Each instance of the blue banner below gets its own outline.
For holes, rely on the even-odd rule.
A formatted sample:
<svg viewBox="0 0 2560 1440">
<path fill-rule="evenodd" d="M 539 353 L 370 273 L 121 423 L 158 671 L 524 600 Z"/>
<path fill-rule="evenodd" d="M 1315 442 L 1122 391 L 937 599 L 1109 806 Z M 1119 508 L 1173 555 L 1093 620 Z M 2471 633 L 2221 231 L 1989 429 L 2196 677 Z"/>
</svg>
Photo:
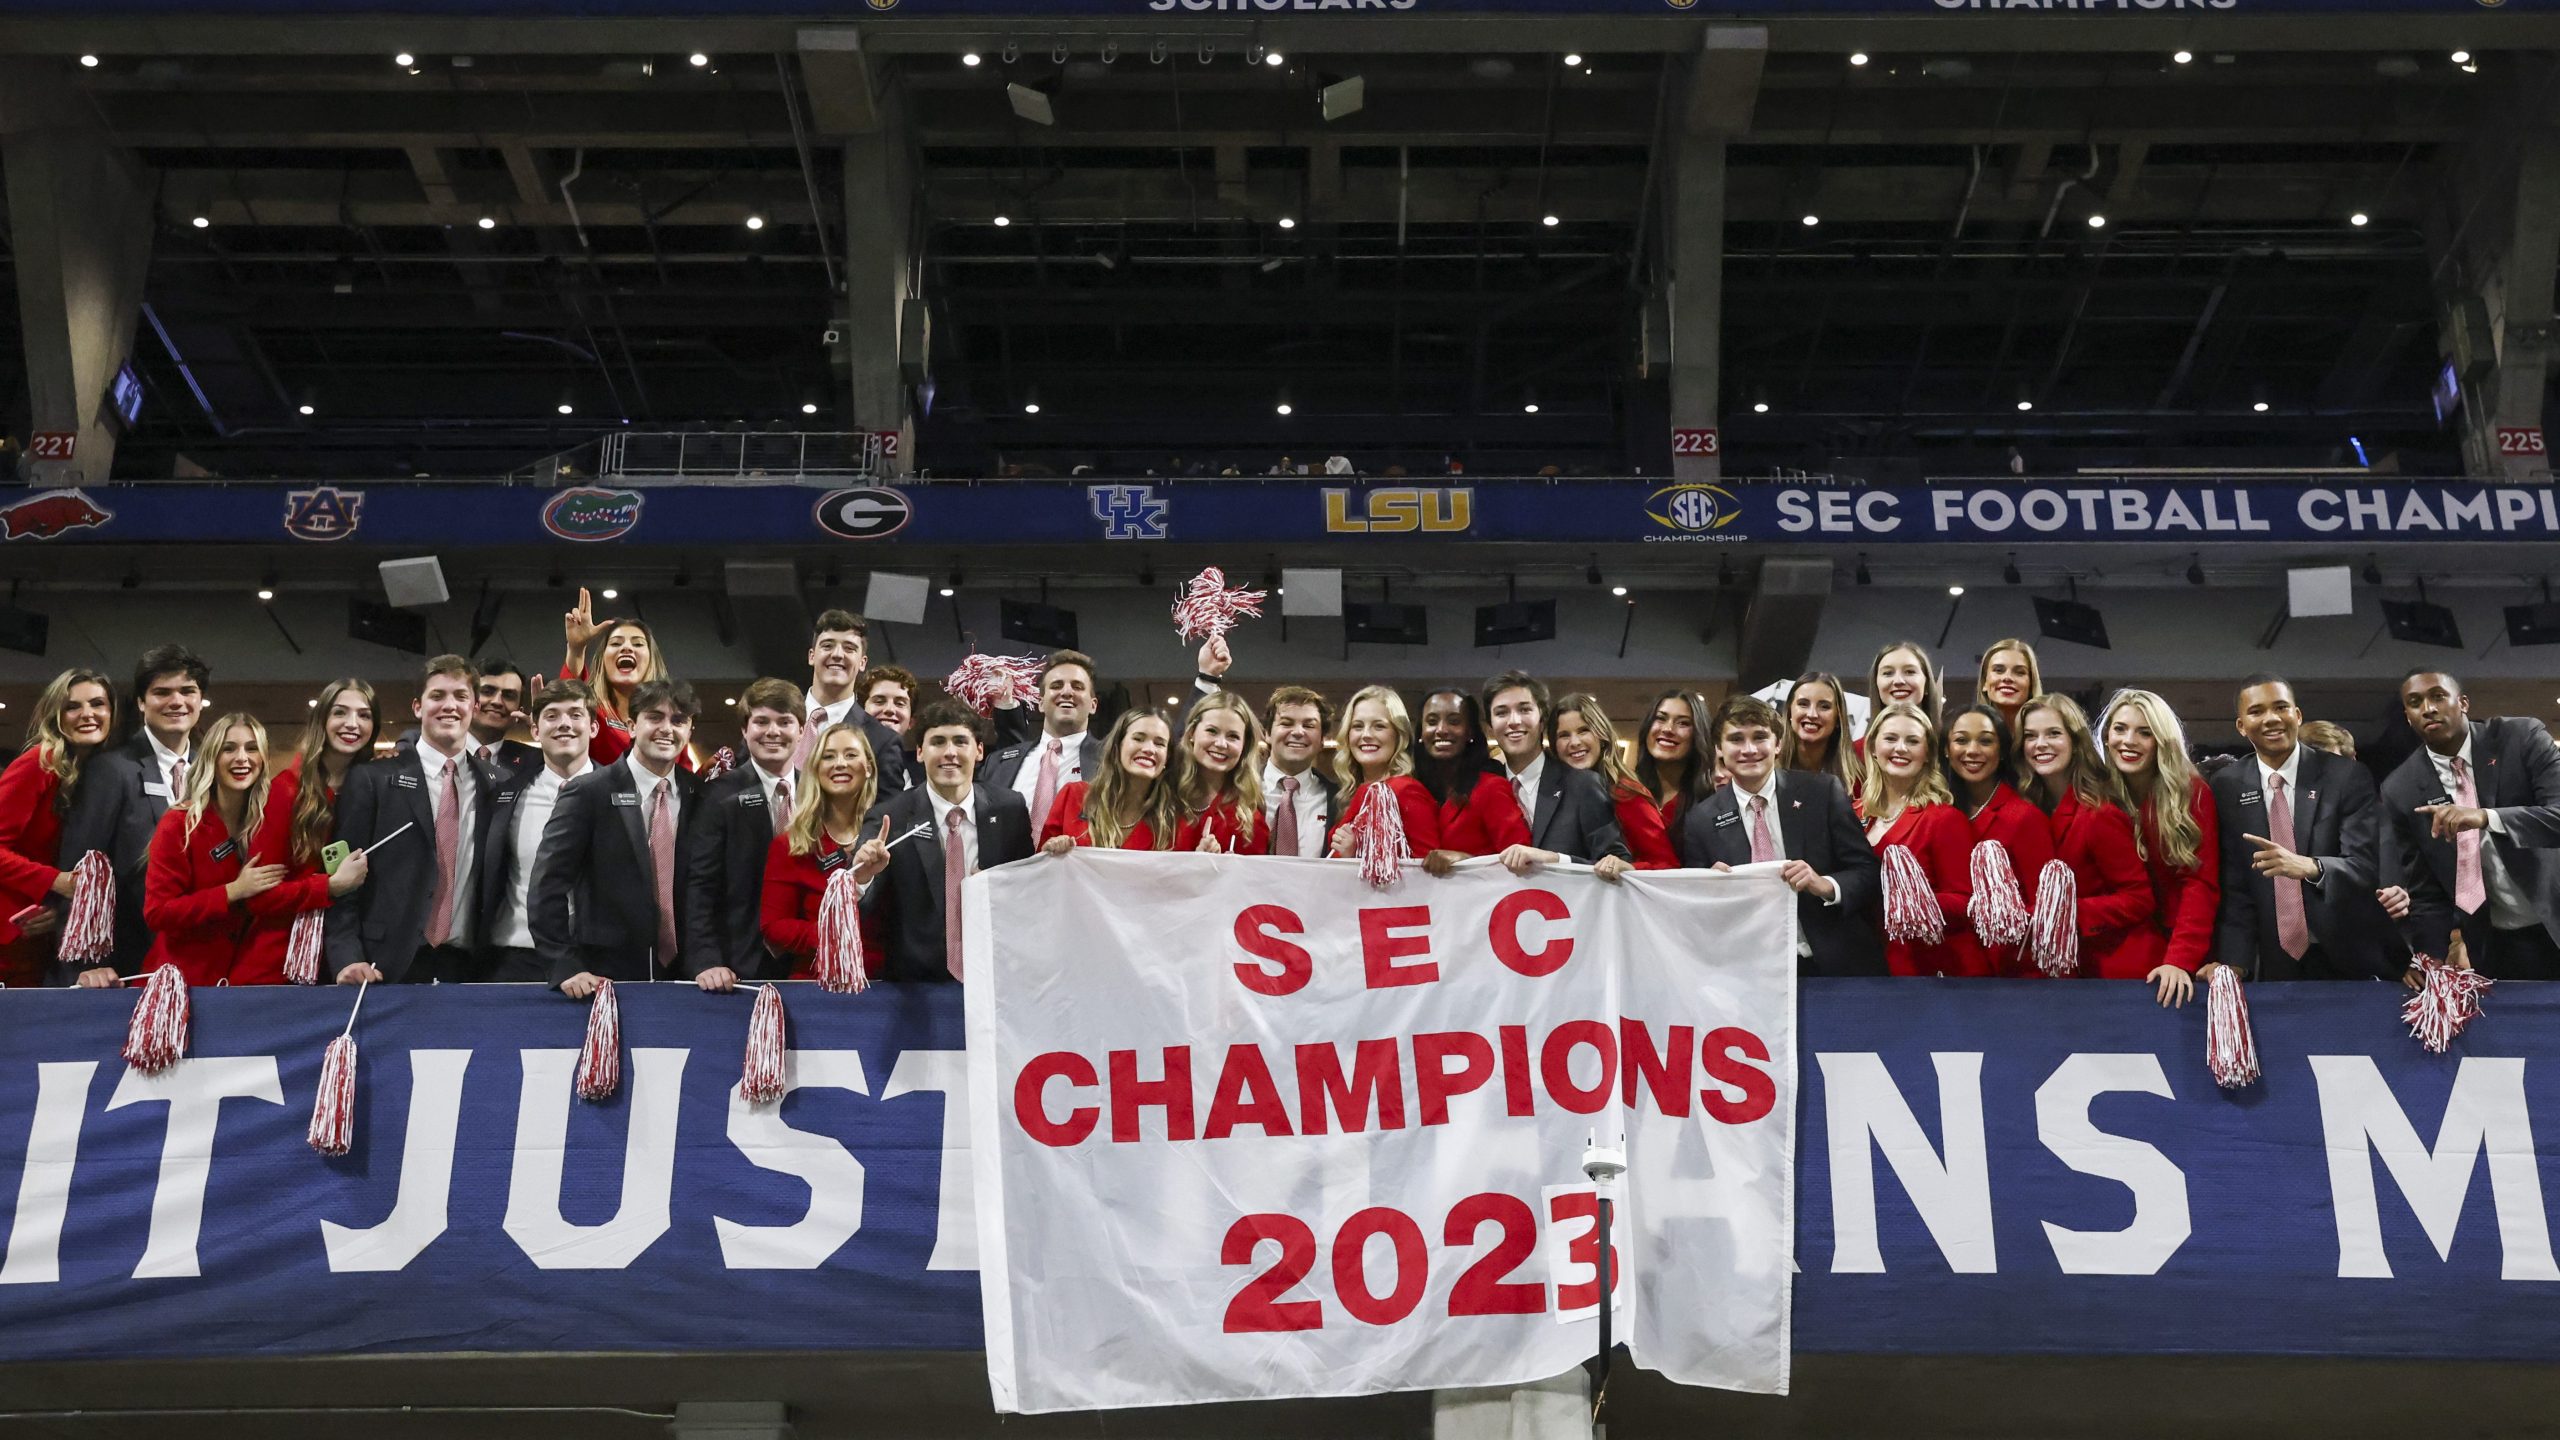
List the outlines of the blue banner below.
<svg viewBox="0 0 2560 1440">
<path fill-rule="evenodd" d="M 191 1060 L 157 1081 L 129 1075 L 118 1057 L 132 996 L 69 991 L 0 994 L 0 1182 L 9 1244 L 0 1271 L 0 1339 L 13 1359 L 396 1352 L 973 1348 L 981 1335 L 964 1127 L 958 1123 L 962 997 L 955 987 L 884 987 L 856 997 L 788 987 L 799 1086 L 774 1114 L 735 1101 L 750 999 L 623 986 L 624 1090 L 603 1106 L 574 1101 L 569 1081 L 586 1009 L 538 988 L 388 989 L 364 1002 L 355 1153 L 323 1160 L 303 1143 L 321 1058 L 354 996 L 347 990 L 198 991 Z M 1808 1059 L 1798 1149 L 1796 1345 L 1840 1352 L 2271 1353 L 2546 1358 L 2560 1349 L 2541 1133 L 2560 1124 L 2560 1096 L 2536 1098 L 2560 1061 L 2560 987 L 2500 986 L 2452 1055 L 2424 1054 L 2398 1025 L 2396 986 L 2260 986 L 2250 994 L 2266 1078 L 2242 1093 L 2217 1091 L 2202 1066 L 2202 1006 L 2164 1013 L 2135 984 L 1913 981 L 1807 982 L 1799 1046 Z"/>
</svg>

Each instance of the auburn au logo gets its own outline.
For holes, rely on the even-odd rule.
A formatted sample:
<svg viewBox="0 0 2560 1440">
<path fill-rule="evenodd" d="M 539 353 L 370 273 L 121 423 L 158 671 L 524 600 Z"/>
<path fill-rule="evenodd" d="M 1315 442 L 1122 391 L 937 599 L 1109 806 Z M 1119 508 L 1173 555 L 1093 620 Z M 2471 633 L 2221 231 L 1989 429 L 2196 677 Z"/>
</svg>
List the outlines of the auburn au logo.
<svg viewBox="0 0 2560 1440">
<path fill-rule="evenodd" d="M 1472 489 L 1466 488 L 1385 487 L 1358 492 L 1333 488 L 1323 491 L 1325 529 L 1330 533 L 1400 534 L 1404 533 L 1453 534 L 1466 532 L 1472 524 Z"/>
</svg>

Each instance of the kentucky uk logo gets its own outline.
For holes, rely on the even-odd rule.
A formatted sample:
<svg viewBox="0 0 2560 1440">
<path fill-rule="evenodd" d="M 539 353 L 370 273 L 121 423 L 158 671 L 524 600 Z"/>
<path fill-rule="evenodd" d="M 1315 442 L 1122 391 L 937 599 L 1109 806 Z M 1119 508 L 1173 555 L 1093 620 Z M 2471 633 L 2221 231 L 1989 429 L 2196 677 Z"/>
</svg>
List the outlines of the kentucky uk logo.
<svg viewBox="0 0 2560 1440">
<path fill-rule="evenodd" d="M 322 542 L 341 540 L 353 535 L 358 528 L 364 495 L 362 491 L 341 491 L 333 487 L 320 487 L 315 489 L 289 492 L 283 524 L 287 533 L 300 540 Z"/>
<path fill-rule="evenodd" d="M 50 540 L 76 529 L 99 528 L 111 521 L 114 513 L 101 508 L 79 489 L 51 490 L 0 509 L 0 539 L 12 541 L 24 538 Z"/>
<path fill-rule="evenodd" d="M 1156 499 L 1153 485 L 1097 485 L 1086 487 L 1092 512 L 1104 524 L 1104 538 L 1112 540 L 1160 540 L 1168 538 L 1170 501 Z"/>
<path fill-rule="evenodd" d="M 561 539 L 582 542 L 599 542 L 620 538 L 636 527 L 642 510 L 643 496 L 635 491 L 580 487 L 561 492 L 546 505 L 542 516 L 545 529 Z"/>
</svg>

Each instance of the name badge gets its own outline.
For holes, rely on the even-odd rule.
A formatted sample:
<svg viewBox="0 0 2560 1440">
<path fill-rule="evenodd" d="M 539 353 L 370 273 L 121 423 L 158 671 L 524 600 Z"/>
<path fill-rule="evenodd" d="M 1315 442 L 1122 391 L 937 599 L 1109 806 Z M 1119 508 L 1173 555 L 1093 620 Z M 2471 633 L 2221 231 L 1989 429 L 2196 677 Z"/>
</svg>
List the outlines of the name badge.
<svg viewBox="0 0 2560 1440">
<path fill-rule="evenodd" d="M 2261 793 L 2253 790 L 2243 792 L 2239 798 L 2241 803 L 2246 804 L 2259 802 L 2261 798 Z"/>
<path fill-rule="evenodd" d="M 419 776 L 407 774 L 399 774 L 394 777 L 395 784 L 399 787 L 413 790 L 422 788 L 422 782 Z"/>
<path fill-rule="evenodd" d="M 239 844 L 236 840 L 227 840 L 210 853 L 213 860 L 219 861 L 231 858 L 240 852 Z"/>
<path fill-rule="evenodd" d="M 745 793 L 740 796 L 740 802 L 742 806 L 755 807 L 763 807 L 768 803 L 762 790 Z"/>
<path fill-rule="evenodd" d="M 618 792 L 612 795 L 612 803 L 617 806 L 637 807 L 640 799 L 636 793 L 628 792 Z"/>
<path fill-rule="evenodd" d="M 145 780 L 142 785 L 142 790 L 144 794 L 164 799 L 169 798 L 171 793 L 169 788 L 165 783 Z"/>
<path fill-rule="evenodd" d="M 2439 795 L 2422 803 L 2437 806 L 2449 805 L 2453 803 L 2449 796 Z"/>
<path fill-rule="evenodd" d="M 521 792 L 517 790 L 503 790 L 492 796 L 492 802 L 496 804 L 504 804 L 514 801 Z"/>
<path fill-rule="evenodd" d="M 1734 812 L 1722 815 L 1714 819 L 1712 823 L 1715 827 L 1723 827 L 1738 824 L 1741 818 L 1739 812 Z"/>
<path fill-rule="evenodd" d="M 819 859 L 819 868 L 823 871 L 830 871 L 840 868 L 847 863 L 848 852 L 841 849 L 824 853 Z"/>
</svg>

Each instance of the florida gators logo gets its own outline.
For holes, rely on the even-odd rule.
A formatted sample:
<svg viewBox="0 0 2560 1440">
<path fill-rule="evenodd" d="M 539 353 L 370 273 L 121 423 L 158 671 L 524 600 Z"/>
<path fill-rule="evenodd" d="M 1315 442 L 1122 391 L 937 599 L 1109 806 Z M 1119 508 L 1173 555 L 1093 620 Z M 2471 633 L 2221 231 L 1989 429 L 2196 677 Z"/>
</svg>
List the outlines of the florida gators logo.
<svg viewBox="0 0 2560 1440">
<path fill-rule="evenodd" d="M 598 542 L 618 539 L 635 528 L 640 518 L 644 498 L 639 492 L 579 486 L 559 493 L 545 506 L 542 517 L 545 528 L 556 537 L 575 542 Z"/>
<path fill-rule="evenodd" d="M 363 500 L 363 491 L 344 491 L 324 486 L 311 490 L 289 492 L 283 526 L 288 534 L 300 540 L 319 542 L 342 540 L 354 534 L 358 528 Z"/>
<path fill-rule="evenodd" d="M 21 539 L 51 540 L 74 530 L 104 527 L 114 515 L 96 504 L 79 488 L 44 492 L 0 509 L 0 540 L 14 541 Z"/>
</svg>

